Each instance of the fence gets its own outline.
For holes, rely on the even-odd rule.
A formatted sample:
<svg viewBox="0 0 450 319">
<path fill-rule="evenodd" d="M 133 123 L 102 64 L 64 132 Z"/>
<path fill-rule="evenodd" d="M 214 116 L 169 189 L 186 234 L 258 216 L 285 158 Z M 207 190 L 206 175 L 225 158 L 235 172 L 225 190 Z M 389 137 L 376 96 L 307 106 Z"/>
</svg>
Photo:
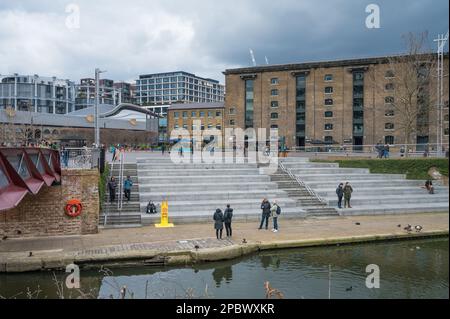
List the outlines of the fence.
<svg viewBox="0 0 450 319">
<path fill-rule="evenodd" d="M 60 152 L 61 156 L 61 164 L 62 168 L 67 169 L 88 169 L 99 168 L 102 166 L 100 161 L 101 157 L 101 149 L 83 147 L 85 148 L 65 148 Z"/>
</svg>

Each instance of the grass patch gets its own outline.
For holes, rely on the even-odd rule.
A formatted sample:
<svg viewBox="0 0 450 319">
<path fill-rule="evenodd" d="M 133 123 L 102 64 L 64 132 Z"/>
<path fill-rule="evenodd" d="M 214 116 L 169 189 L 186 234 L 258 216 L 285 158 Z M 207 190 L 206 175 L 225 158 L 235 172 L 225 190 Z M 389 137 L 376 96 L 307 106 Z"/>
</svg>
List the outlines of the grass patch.
<svg viewBox="0 0 450 319">
<path fill-rule="evenodd" d="M 433 166 L 443 175 L 448 177 L 449 163 L 449 159 L 377 159 L 355 160 L 350 159 L 348 160 L 334 160 L 330 161 L 324 160 L 312 160 L 315 162 L 329 162 L 338 163 L 341 168 L 369 168 L 371 173 L 388 174 L 406 174 L 407 179 L 416 180 L 425 180 L 430 178 L 428 172 Z"/>
<path fill-rule="evenodd" d="M 106 161 L 105 163 L 104 172 L 100 176 L 98 188 L 99 190 L 99 198 L 100 210 L 102 210 L 103 206 L 104 199 L 105 197 L 106 189 L 108 181 L 110 169 L 110 167 Z"/>
</svg>

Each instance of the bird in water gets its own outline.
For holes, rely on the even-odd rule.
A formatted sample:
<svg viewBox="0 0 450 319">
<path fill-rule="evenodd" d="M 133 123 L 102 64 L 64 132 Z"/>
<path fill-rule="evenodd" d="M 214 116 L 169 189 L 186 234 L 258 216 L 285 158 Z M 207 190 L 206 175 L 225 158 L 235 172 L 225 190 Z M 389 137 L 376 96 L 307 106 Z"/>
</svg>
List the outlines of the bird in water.
<svg viewBox="0 0 450 319">
<path fill-rule="evenodd" d="M 424 228 L 420 225 L 419 225 L 415 226 L 416 233 L 417 232 L 421 232 L 423 229 Z"/>
<path fill-rule="evenodd" d="M 32 251 L 31 253 L 30 251 L 28 257 L 32 257 L 33 255 Z"/>
<path fill-rule="evenodd" d="M 197 251 L 200 247 L 198 245 L 195 245 L 194 247 Z"/>
<path fill-rule="evenodd" d="M 361 226 L 361 223 L 357 222 L 358 223 L 354 223 L 356 224 L 354 225 Z"/>
<path fill-rule="evenodd" d="M 404 229 L 404 230 L 408 232 L 408 233 L 412 231 L 412 226 L 408 224 Z"/>
<path fill-rule="evenodd" d="M 351 286 L 348 288 L 346 288 L 346 291 L 349 292 L 353 290 L 353 287 Z"/>
<path fill-rule="evenodd" d="M 399 228 L 401 228 L 403 226 L 400 224 L 396 226 Z"/>
<path fill-rule="evenodd" d="M 2 240 L 7 240 L 8 239 L 8 235 L 7 237 L 6 235 L 2 237 Z"/>
<path fill-rule="evenodd" d="M 243 244 L 246 244 L 247 242 L 248 241 L 244 238 L 242 241 Z"/>
</svg>

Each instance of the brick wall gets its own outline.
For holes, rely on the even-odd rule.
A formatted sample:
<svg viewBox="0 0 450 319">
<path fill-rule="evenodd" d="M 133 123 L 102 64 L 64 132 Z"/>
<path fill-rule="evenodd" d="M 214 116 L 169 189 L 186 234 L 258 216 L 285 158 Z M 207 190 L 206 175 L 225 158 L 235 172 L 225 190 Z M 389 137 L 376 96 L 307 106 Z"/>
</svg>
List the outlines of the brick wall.
<svg viewBox="0 0 450 319">
<path fill-rule="evenodd" d="M 98 232 L 99 210 L 99 203 L 98 186 L 99 174 L 97 170 L 63 170 L 62 175 L 62 185 L 49 187 L 44 186 L 37 195 L 32 195 L 28 194 L 20 204 L 12 210 L 0 212 L 0 236 L 7 236 L 11 238 L 49 236 L 92 234 Z M 81 216 L 74 218 L 68 217 L 65 213 L 64 209 L 66 202 L 71 199 L 79 199 L 83 205 L 83 211 Z"/>
</svg>

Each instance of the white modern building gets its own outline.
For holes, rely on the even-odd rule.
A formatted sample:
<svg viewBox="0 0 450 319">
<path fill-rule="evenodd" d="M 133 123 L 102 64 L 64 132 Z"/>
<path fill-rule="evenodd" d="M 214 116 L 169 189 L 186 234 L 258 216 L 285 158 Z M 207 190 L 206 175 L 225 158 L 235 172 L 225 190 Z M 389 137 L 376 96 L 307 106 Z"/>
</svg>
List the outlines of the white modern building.
<svg viewBox="0 0 450 319">
<path fill-rule="evenodd" d="M 54 77 L 42 77 L 38 75 L 24 75 L 15 74 L 11 75 L 0 75 L 0 109 L 12 108 L 17 111 L 23 111 L 44 113 L 57 114 L 66 114 L 74 110 L 75 102 L 75 94 L 76 90 L 75 83 L 69 80 L 65 80 Z"/>
</svg>

